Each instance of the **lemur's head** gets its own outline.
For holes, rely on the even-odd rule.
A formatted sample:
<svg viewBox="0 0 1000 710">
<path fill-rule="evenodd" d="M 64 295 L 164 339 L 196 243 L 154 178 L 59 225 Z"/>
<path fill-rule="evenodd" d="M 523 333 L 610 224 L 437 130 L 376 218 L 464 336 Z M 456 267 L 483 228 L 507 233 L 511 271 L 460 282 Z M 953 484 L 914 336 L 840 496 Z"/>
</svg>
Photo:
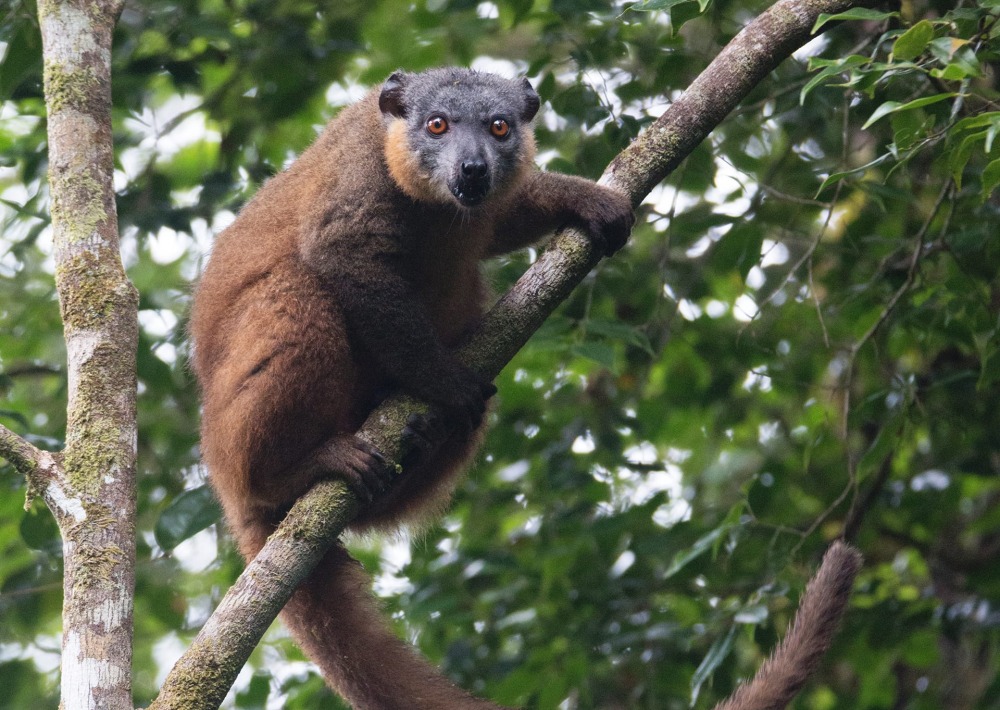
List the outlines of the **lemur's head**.
<svg viewBox="0 0 1000 710">
<path fill-rule="evenodd" d="M 539 97 L 526 79 L 512 80 L 495 75 L 457 68 L 443 68 L 416 74 L 395 72 L 384 82 L 379 99 L 380 110 L 388 124 L 386 159 L 393 178 L 408 195 L 419 200 L 470 207 L 482 204 L 515 183 L 522 170 L 529 167 L 534 156 L 534 143 L 531 122 L 539 107 Z"/>
</svg>

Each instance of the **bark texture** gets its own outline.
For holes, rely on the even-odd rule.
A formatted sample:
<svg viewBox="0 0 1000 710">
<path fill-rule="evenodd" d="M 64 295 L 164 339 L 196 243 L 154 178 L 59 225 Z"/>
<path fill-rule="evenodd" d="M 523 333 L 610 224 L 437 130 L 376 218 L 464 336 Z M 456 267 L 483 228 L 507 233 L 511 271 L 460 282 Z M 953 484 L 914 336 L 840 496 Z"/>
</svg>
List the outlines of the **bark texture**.
<svg viewBox="0 0 1000 710">
<path fill-rule="evenodd" d="M 310 569 L 303 561 L 318 560 L 357 510 L 357 502 L 343 483 L 320 483 L 298 501 L 258 557 L 247 568 L 170 674 L 150 710 L 209 710 L 220 705 L 237 674 L 272 619 Z M 810 39 L 811 28 L 820 14 L 835 14 L 853 7 L 875 5 L 874 0 L 781 0 L 745 28 L 692 84 L 689 90 L 608 167 L 600 182 L 625 192 L 637 206 L 773 68 Z M 537 261 L 493 308 L 460 355 L 464 362 L 483 374 L 494 378 L 541 324 L 602 258 L 584 234 L 569 229 L 560 231 Z M 402 460 L 401 434 L 410 413 L 425 410 L 425 405 L 403 395 L 389 399 L 371 414 L 359 433 L 394 462 Z"/>
<path fill-rule="evenodd" d="M 37 458 L 47 475 L 28 476 L 55 515 L 63 537 L 64 577 L 61 707 L 67 709 L 131 708 L 132 608 L 134 588 L 135 510 L 137 294 L 124 273 L 120 255 L 114 195 L 110 80 L 111 32 L 121 8 L 121 0 L 40 0 L 38 8 L 43 42 L 45 95 L 48 112 L 49 171 L 57 287 L 68 355 L 68 418 L 65 449 L 56 461 L 50 453 Z"/>
</svg>

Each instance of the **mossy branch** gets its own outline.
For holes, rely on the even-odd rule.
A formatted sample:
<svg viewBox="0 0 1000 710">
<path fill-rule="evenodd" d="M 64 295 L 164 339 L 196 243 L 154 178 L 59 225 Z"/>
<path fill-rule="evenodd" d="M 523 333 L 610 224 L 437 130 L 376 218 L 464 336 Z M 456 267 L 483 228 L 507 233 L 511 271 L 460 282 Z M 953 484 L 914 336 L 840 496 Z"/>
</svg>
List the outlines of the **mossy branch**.
<svg viewBox="0 0 1000 710">
<path fill-rule="evenodd" d="M 61 456 L 47 451 L 40 450 L 18 434 L 0 424 L 0 459 L 4 459 L 20 474 L 24 476 L 27 482 L 27 492 L 24 505 L 25 510 L 29 509 L 36 495 L 42 494 L 46 502 L 57 517 L 63 513 L 57 493 L 49 484 L 59 481 L 66 474 L 60 463 Z"/>
<path fill-rule="evenodd" d="M 43 452 L 15 432 L 0 424 L 0 458 L 7 460 L 16 471 L 27 478 L 31 482 L 34 475 L 38 470 L 41 464 Z"/>
<path fill-rule="evenodd" d="M 298 501 L 255 560 L 251 562 L 170 674 L 151 709 L 210 710 L 219 706 L 237 674 L 277 613 L 358 509 L 358 501 L 342 482 L 324 482 L 316 486 Z M 810 39 L 811 28 L 820 14 L 835 14 L 853 7 L 872 5 L 872 0 L 781 0 L 747 26 L 700 75 L 682 97 L 609 165 L 601 182 L 625 192 L 637 206 L 773 68 Z M 459 351 L 462 361 L 486 376 L 495 377 L 551 313 L 602 258 L 583 233 L 566 228 L 555 235 L 548 248 L 486 316 L 469 343 Z M 426 411 L 426 406 L 402 394 L 386 400 L 369 417 L 358 433 L 394 461 L 403 461 L 403 430 L 410 414 Z"/>
</svg>

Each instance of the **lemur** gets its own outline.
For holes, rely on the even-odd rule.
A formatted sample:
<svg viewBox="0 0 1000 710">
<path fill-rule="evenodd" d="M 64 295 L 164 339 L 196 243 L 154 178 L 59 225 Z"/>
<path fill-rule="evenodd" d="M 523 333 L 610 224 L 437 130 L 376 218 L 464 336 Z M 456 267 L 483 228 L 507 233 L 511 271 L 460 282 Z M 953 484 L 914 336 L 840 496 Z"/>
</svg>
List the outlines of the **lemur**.
<svg viewBox="0 0 1000 710">
<path fill-rule="evenodd" d="M 631 201 L 620 192 L 577 177 L 535 170 L 532 122 L 541 101 L 529 82 L 464 69 L 444 68 L 417 74 L 397 72 L 357 103 L 342 110 L 319 137 L 289 168 L 266 183 L 218 238 L 194 296 L 190 325 L 194 369 L 203 393 L 201 448 L 212 484 L 243 557 L 252 560 L 294 502 L 320 478 L 343 479 L 365 503 L 350 531 L 389 531 L 426 522 L 445 508 L 464 468 L 480 443 L 486 402 L 496 387 L 457 361 L 452 351 L 482 316 L 486 292 L 478 269 L 481 259 L 527 246 L 564 224 L 579 227 L 609 256 L 626 242 L 634 220 Z M 356 708 L 449 710 L 498 707 L 459 690 L 391 632 L 381 617 L 362 567 L 337 543 L 295 593 L 281 614 L 284 622 L 332 687 Z M 400 477 L 391 476 L 380 454 L 354 434 L 368 414 L 394 388 L 436 405 L 453 431 L 436 452 Z"/>
</svg>

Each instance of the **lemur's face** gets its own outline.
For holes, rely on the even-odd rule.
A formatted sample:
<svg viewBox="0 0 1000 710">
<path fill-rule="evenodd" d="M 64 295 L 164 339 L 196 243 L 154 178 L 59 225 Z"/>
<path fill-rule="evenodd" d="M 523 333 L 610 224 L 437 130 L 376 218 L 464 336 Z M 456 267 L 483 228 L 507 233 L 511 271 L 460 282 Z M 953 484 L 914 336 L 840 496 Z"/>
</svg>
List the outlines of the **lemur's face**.
<svg viewBox="0 0 1000 710">
<path fill-rule="evenodd" d="M 533 159 L 534 145 L 530 122 L 539 107 L 538 96 L 526 80 L 512 80 L 462 69 L 441 69 L 414 75 L 395 73 L 384 83 L 379 105 L 390 126 L 386 151 L 393 176 L 404 190 L 414 198 L 471 208 L 483 204 L 493 195 L 501 193 Z"/>
</svg>

